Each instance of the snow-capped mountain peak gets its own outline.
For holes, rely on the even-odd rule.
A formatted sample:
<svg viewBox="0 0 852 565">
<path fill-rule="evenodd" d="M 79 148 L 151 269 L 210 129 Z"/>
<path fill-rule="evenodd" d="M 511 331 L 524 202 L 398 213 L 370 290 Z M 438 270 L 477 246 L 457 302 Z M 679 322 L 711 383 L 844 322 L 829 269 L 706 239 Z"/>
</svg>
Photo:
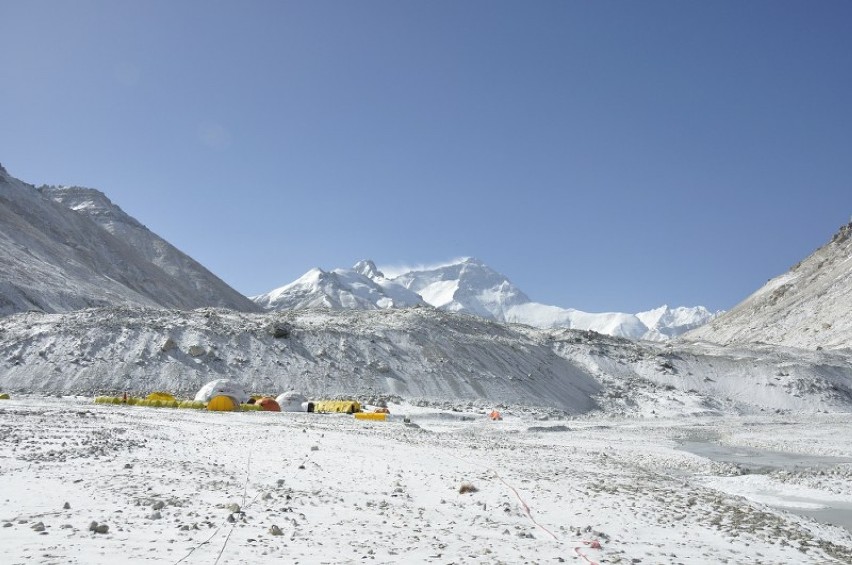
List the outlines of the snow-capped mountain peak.
<svg viewBox="0 0 852 565">
<path fill-rule="evenodd" d="M 442 310 L 469 314 L 496 321 L 524 324 L 541 328 L 566 328 L 590 330 L 613 336 L 660 341 L 676 336 L 713 318 L 714 314 L 702 307 L 686 308 L 670 308 L 666 305 L 656 309 L 638 314 L 618 313 L 591 313 L 541 304 L 532 301 L 504 275 L 496 271 L 479 259 L 466 257 L 437 266 L 414 268 L 387 278 L 372 260 L 358 261 L 352 269 L 339 269 L 329 272 L 313 269 L 293 283 L 254 298 L 255 302 L 267 309 L 284 310 L 313 307 L 375 309 L 427 304 Z"/>
<path fill-rule="evenodd" d="M 714 319 L 719 313 L 713 313 L 703 306 L 691 307 L 681 307 L 671 308 L 667 305 L 662 306 L 648 311 L 637 313 L 636 317 L 648 328 L 649 335 L 645 338 L 657 340 L 671 338 L 698 327 Z"/>
<path fill-rule="evenodd" d="M 378 269 L 373 261 L 369 260 L 363 260 L 357 262 L 353 267 L 353 271 L 371 279 L 385 278 L 385 275 Z"/>
<path fill-rule="evenodd" d="M 506 309 L 515 305 L 528 302 L 529 298 L 503 275 L 492 269 L 483 262 L 475 258 L 467 257 L 454 263 L 427 270 L 415 270 L 399 275 L 393 279 L 404 287 L 417 293 L 430 305 L 449 311 L 465 312 L 487 318 L 500 320 L 505 318 Z"/>
<path fill-rule="evenodd" d="M 264 294 L 251 298 L 263 308 L 277 310 L 311 308 L 354 309 L 382 309 L 396 307 L 408 307 L 425 304 L 420 296 L 385 278 L 372 261 L 358 261 L 352 269 L 336 269 L 328 272 L 318 268 L 313 268 L 295 281 Z"/>
</svg>

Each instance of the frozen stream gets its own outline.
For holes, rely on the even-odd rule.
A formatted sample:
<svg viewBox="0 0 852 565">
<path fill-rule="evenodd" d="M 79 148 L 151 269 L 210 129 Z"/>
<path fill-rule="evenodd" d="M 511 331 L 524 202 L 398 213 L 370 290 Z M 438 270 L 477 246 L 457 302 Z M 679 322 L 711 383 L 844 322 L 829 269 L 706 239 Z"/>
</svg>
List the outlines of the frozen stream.
<svg viewBox="0 0 852 565">
<path fill-rule="evenodd" d="M 829 470 L 839 465 L 852 463 L 852 458 L 785 452 L 739 446 L 730 446 L 709 441 L 691 440 L 681 442 L 680 447 L 684 451 L 719 462 L 734 464 L 752 474 L 769 475 L 777 471 L 806 471 L 812 473 Z M 798 489 L 785 489 L 783 484 L 778 485 L 770 481 L 761 482 L 751 481 L 753 490 L 738 493 L 745 497 L 780 509 L 811 518 L 820 522 L 842 527 L 852 532 L 852 501 L 826 496 L 822 493 L 809 496 L 804 495 Z"/>
</svg>

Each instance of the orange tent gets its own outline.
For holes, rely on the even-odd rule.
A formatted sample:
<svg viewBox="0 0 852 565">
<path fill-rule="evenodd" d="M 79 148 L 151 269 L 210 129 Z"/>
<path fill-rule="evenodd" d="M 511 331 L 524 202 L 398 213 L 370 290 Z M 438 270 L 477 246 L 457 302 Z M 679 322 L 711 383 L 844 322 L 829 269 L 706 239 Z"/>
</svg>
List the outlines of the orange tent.
<svg viewBox="0 0 852 565">
<path fill-rule="evenodd" d="M 256 404 L 260 406 L 263 411 L 267 411 L 280 412 L 281 410 L 280 406 L 277 401 L 269 397 L 264 397 L 256 401 Z"/>
<path fill-rule="evenodd" d="M 390 413 L 388 408 L 386 407 L 379 407 L 374 410 L 374 413 L 379 413 L 388 414 Z"/>
<path fill-rule="evenodd" d="M 499 411 L 495 410 L 494 410 L 489 414 L 489 418 L 494 421 L 502 420 L 502 416 Z"/>
</svg>

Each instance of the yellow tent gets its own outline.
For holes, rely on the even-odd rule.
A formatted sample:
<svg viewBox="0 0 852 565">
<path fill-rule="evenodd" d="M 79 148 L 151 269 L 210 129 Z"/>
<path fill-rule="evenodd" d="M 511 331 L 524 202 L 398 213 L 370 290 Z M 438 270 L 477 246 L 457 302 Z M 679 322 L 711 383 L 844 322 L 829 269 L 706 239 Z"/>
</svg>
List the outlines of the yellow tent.
<svg viewBox="0 0 852 565">
<path fill-rule="evenodd" d="M 176 400 L 172 394 L 165 392 L 156 391 L 151 393 L 147 395 L 146 400 L 172 401 Z"/>
<path fill-rule="evenodd" d="M 360 412 L 358 413 L 354 413 L 354 418 L 359 420 L 382 421 L 387 421 L 388 413 L 376 413 Z"/>
<path fill-rule="evenodd" d="M 238 409 L 238 404 L 229 396 L 220 395 L 212 398 L 207 405 L 207 409 L 211 411 L 234 411 Z"/>
<path fill-rule="evenodd" d="M 359 412 L 362 410 L 359 402 L 352 400 L 321 400 L 319 401 L 314 401 L 314 412 L 319 412 L 354 413 Z"/>
</svg>

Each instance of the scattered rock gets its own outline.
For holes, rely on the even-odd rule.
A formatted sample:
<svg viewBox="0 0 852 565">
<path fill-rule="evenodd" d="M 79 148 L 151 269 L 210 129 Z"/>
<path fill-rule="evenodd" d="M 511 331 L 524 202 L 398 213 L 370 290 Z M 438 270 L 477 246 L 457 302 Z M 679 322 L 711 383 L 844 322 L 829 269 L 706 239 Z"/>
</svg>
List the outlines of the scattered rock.
<svg viewBox="0 0 852 565">
<path fill-rule="evenodd" d="M 281 529 L 276 525 L 272 525 L 269 529 L 269 533 L 272 535 L 276 536 L 283 535 L 283 533 Z"/>
<path fill-rule="evenodd" d="M 63 509 L 67 510 L 71 508 L 70 503 L 66 502 L 65 502 L 63 506 Z"/>
<path fill-rule="evenodd" d="M 95 532 L 99 534 L 104 534 L 108 533 L 109 527 L 108 525 L 104 524 L 100 524 L 95 528 Z"/>
<path fill-rule="evenodd" d="M 203 356 L 206 352 L 205 348 L 199 345 L 191 345 L 188 350 L 188 354 L 193 357 L 198 357 Z"/>
<path fill-rule="evenodd" d="M 163 509 L 165 507 L 165 503 L 162 501 L 157 501 L 152 504 L 152 509 L 156 511 L 159 510 Z"/>
<path fill-rule="evenodd" d="M 241 509 L 239 505 L 235 503 L 231 503 L 233 504 L 230 504 L 226 507 L 230 513 L 240 513 Z"/>
<path fill-rule="evenodd" d="M 459 491 L 460 494 L 473 493 L 478 492 L 479 489 L 473 485 L 469 483 L 464 483 L 460 486 Z"/>
<path fill-rule="evenodd" d="M 31 530 L 32 529 L 37 532 L 42 532 L 46 530 L 45 525 L 41 522 L 37 522 L 31 526 Z"/>
<path fill-rule="evenodd" d="M 267 331 L 273 338 L 278 339 L 285 339 L 290 337 L 291 333 L 291 329 L 287 324 L 280 322 L 273 322 L 268 326 Z"/>
<path fill-rule="evenodd" d="M 98 526 L 98 522 L 94 521 L 93 521 L 91 522 L 90 523 L 88 528 L 89 530 L 95 532 Z"/>
</svg>

